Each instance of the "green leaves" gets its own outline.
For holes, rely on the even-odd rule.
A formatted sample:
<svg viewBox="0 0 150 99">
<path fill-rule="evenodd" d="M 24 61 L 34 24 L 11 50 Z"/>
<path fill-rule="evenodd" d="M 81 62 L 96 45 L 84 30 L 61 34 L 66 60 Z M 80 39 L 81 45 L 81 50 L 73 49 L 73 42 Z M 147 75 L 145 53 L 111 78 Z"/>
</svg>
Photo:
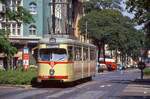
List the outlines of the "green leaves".
<svg viewBox="0 0 150 99">
<path fill-rule="evenodd" d="M 7 54 L 9 56 L 13 56 L 16 52 L 17 54 L 17 49 L 11 45 L 11 44 L 8 40 L 4 35 L 5 32 L 1 30 L 0 31 L 0 52 L 3 52 Z"/>
<path fill-rule="evenodd" d="M 19 5 L 15 5 L 15 8 L 14 9 L 10 9 L 10 4 L 9 6 L 10 0 L 0 0 L 1 3 L 5 5 L 5 8 L 6 10 L 4 14 L 4 17 L 6 20 L 6 24 L 8 24 L 7 22 L 10 21 L 15 21 L 19 23 L 19 22 L 23 22 L 27 24 L 32 23 L 30 22 L 34 22 L 34 21 L 31 14 L 28 12 L 30 11 L 28 11 L 21 6 Z M 14 47 L 13 47 L 11 43 L 9 42 L 8 37 L 10 31 L 6 30 L 7 31 L 0 30 L 0 51 L 6 54 L 8 55 L 6 56 L 13 56 L 17 51 L 18 50 Z M 6 27 L 7 29 L 7 26 Z"/>
<path fill-rule="evenodd" d="M 137 24 L 144 24 L 144 29 L 147 35 L 145 41 L 145 45 L 148 50 L 150 47 L 149 40 L 150 42 L 150 36 L 149 38 L 150 30 L 150 0 L 129 0 L 125 3 L 127 3 L 127 7 L 128 11 L 134 13 L 135 16 L 134 19 Z"/>
<path fill-rule="evenodd" d="M 150 14 L 150 9 L 149 11 L 150 7 L 150 1 L 148 0 L 129 0 L 125 3 L 127 3 L 127 8 L 129 12 L 134 12 L 135 16 L 135 18 L 139 25 L 140 24 L 144 23 L 149 20 L 150 20 L 150 16 L 149 18 Z"/>
<path fill-rule="evenodd" d="M 90 0 L 89 2 L 85 2 L 84 7 L 85 5 L 85 12 L 88 13 L 92 11 L 93 10 L 97 10 L 110 9 L 115 9 L 122 10 L 122 8 L 120 6 L 120 1 L 122 0 Z"/>
<path fill-rule="evenodd" d="M 138 53 L 136 52 L 139 52 L 141 46 L 142 46 L 140 42 L 144 37 L 144 33 L 140 32 L 139 32 L 135 29 L 133 24 L 130 18 L 126 17 L 123 16 L 118 10 L 104 9 L 102 10 L 98 10 L 100 11 L 94 10 L 92 11 L 82 18 L 81 19 L 79 23 L 79 29 L 81 30 L 82 34 L 84 34 L 86 29 L 85 23 L 87 22 L 88 23 L 87 26 L 88 35 L 95 40 L 97 40 L 100 42 L 98 43 L 103 43 L 108 44 L 110 49 L 114 50 L 118 50 L 123 54 L 127 54 L 130 56 L 134 55 L 132 54 L 137 54 L 133 56 L 139 56 L 137 55 Z"/>
<path fill-rule="evenodd" d="M 23 7 L 18 5 L 17 8 L 17 10 L 12 10 L 8 7 L 6 10 L 5 17 L 10 21 L 14 21 L 18 22 L 23 21 L 23 22 L 28 24 L 32 22 L 34 22 L 34 20 L 32 16 L 29 12 L 29 11 L 24 8 Z"/>
<path fill-rule="evenodd" d="M 31 85 L 32 79 L 33 81 L 36 76 L 37 72 L 38 71 L 34 68 L 30 68 L 27 72 L 23 72 L 22 69 L 18 69 L 14 71 L 13 70 L 3 71 L 0 70 L 0 84 L 5 84 L 20 85 Z"/>
</svg>

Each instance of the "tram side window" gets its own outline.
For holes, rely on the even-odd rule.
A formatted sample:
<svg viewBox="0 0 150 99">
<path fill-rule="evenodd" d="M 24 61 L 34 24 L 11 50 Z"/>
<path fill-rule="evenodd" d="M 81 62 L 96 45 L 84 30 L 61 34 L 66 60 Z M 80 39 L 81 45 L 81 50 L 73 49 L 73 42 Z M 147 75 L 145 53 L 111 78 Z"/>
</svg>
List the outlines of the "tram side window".
<svg viewBox="0 0 150 99">
<path fill-rule="evenodd" d="M 88 60 L 88 49 L 87 48 L 83 48 L 83 58 L 84 62 L 86 60 Z"/>
<path fill-rule="evenodd" d="M 81 48 L 79 47 L 75 47 L 75 61 L 81 61 L 82 60 L 81 55 Z"/>
<path fill-rule="evenodd" d="M 90 60 L 95 60 L 96 58 L 96 51 L 94 49 L 90 49 Z"/>
<path fill-rule="evenodd" d="M 69 61 L 72 61 L 73 59 L 73 46 L 68 46 L 68 57 Z"/>
</svg>

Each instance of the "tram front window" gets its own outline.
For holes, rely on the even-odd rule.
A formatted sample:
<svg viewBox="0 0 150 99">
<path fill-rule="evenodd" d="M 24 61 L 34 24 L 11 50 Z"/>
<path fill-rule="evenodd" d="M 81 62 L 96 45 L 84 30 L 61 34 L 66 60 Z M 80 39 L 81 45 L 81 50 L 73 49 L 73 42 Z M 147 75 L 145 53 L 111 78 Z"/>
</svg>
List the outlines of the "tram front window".
<svg viewBox="0 0 150 99">
<path fill-rule="evenodd" d="M 62 61 L 67 60 L 67 54 L 65 49 L 55 48 L 51 49 L 40 49 L 40 59 L 43 61 Z"/>
</svg>

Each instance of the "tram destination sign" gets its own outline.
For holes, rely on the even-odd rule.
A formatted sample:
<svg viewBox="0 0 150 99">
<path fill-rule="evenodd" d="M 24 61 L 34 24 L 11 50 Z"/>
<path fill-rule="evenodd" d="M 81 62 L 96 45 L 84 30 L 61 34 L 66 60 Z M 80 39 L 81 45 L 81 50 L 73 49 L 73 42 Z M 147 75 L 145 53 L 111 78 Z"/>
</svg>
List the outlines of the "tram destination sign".
<svg viewBox="0 0 150 99">
<path fill-rule="evenodd" d="M 49 44 L 48 46 L 47 44 L 47 48 L 59 48 L 59 45 L 53 45 Z"/>
</svg>

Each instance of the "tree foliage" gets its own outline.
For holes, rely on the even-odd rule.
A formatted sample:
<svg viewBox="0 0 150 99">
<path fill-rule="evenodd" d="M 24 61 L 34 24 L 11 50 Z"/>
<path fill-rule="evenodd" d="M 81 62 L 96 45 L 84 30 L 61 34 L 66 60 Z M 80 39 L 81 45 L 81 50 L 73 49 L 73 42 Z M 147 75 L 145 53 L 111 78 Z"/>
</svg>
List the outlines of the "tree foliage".
<svg viewBox="0 0 150 99">
<path fill-rule="evenodd" d="M 127 8 L 129 12 L 133 12 L 135 14 L 135 18 L 138 23 L 140 24 L 150 21 L 150 0 L 128 0 L 127 3 Z"/>
<path fill-rule="evenodd" d="M 138 56 L 141 45 L 141 41 L 143 40 L 143 35 L 142 33 L 137 31 L 133 26 L 132 22 L 129 17 L 124 17 L 118 10 L 104 9 L 102 10 L 92 11 L 84 16 L 80 21 L 79 23 L 79 27 L 81 31 L 82 34 L 86 33 L 85 28 L 87 28 L 87 29 L 89 37 L 94 38 L 92 39 L 96 42 L 97 46 L 101 46 L 101 44 L 108 44 L 110 48 L 110 49 L 115 50 L 119 50 L 123 55 L 127 54 L 134 57 L 137 56 Z M 87 22 L 88 23 L 87 27 L 86 27 L 85 23 Z"/>
<path fill-rule="evenodd" d="M 11 9 L 10 4 L 10 0 L 0 0 L 0 1 L 5 7 L 5 12 L 0 14 L 3 16 L 4 20 L 6 20 L 6 28 L 8 23 L 8 21 L 14 21 L 19 22 L 23 21 L 23 22 L 28 24 L 29 23 L 34 21 L 31 14 L 26 9 L 19 5 L 15 5 L 16 7 L 16 9 L 14 10 Z M 1 48 L 0 50 L 5 53 L 9 56 L 13 56 L 15 54 L 16 50 L 16 48 L 12 46 L 11 45 L 11 44 L 8 39 L 8 36 L 5 34 L 10 34 L 6 32 L 11 32 L 7 30 L 6 31 L 2 30 L 0 30 L 0 44 Z"/>
<path fill-rule="evenodd" d="M 11 45 L 11 44 L 5 36 L 4 33 L 6 33 L 2 30 L 0 30 L 0 51 L 5 53 L 10 56 L 13 56 L 17 51 L 17 49 Z"/>
<path fill-rule="evenodd" d="M 10 0 L 0 0 L 0 4 L 1 3 L 3 4 L 5 8 L 4 12 L 2 12 L 0 13 L 4 20 L 5 21 L 7 30 L 6 31 L 2 30 L 0 30 L 0 52 L 5 53 L 7 56 L 7 61 L 8 69 L 10 64 L 9 63 L 11 58 L 17 51 L 17 49 L 13 46 L 12 45 L 9 41 L 8 39 L 10 32 L 8 28 L 9 28 L 8 24 L 10 24 L 7 22 L 12 21 L 16 21 L 18 23 L 23 22 L 27 24 L 28 24 L 34 21 L 31 14 L 26 9 L 21 6 L 17 4 L 13 5 L 14 6 L 10 5 Z"/>
<path fill-rule="evenodd" d="M 94 10 L 110 9 L 115 9 L 122 10 L 121 6 L 120 5 L 121 0 L 90 0 L 89 2 L 85 2 L 84 7 L 85 5 L 85 12 L 87 13 Z"/>
<path fill-rule="evenodd" d="M 150 47 L 149 40 L 150 42 L 150 0 L 128 0 L 127 3 L 127 8 L 129 12 L 134 13 L 135 16 L 134 19 L 138 24 L 144 24 L 144 29 L 147 35 L 146 34 L 145 47 L 149 49 Z"/>
</svg>

